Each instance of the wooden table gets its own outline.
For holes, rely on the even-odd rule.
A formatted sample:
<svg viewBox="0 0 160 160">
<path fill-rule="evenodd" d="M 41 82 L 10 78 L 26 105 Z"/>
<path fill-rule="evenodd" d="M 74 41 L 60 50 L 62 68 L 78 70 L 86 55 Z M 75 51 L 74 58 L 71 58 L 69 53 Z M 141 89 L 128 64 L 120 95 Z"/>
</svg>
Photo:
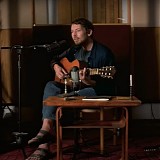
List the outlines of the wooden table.
<svg viewBox="0 0 160 160">
<path fill-rule="evenodd" d="M 46 99 L 43 103 L 47 106 L 55 106 L 57 107 L 56 116 L 57 138 L 57 159 L 59 160 L 63 159 L 62 156 L 62 127 L 59 122 L 59 118 L 61 117 L 63 108 L 78 108 L 82 109 L 87 108 L 99 108 L 101 112 L 100 115 L 104 114 L 103 113 L 103 109 L 106 108 L 120 108 L 122 109 L 124 114 L 123 115 L 120 120 L 116 121 L 106 122 L 108 121 L 103 121 L 103 117 L 101 116 L 100 120 L 95 121 L 91 124 L 92 123 L 86 124 L 72 125 L 67 128 L 75 128 L 98 128 L 98 127 L 103 129 L 104 128 L 124 128 L 124 131 L 122 137 L 122 159 L 124 160 L 128 160 L 128 111 L 128 107 L 136 107 L 140 105 L 141 101 L 135 97 L 127 97 L 119 96 L 113 97 L 108 101 L 85 101 L 81 100 L 85 97 L 75 97 L 75 99 L 70 100 L 66 100 L 66 98 L 62 98 L 54 96 Z M 100 134 L 100 150 L 103 150 L 104 146 L 103 131 L 101 136 Z"/>
</svg>

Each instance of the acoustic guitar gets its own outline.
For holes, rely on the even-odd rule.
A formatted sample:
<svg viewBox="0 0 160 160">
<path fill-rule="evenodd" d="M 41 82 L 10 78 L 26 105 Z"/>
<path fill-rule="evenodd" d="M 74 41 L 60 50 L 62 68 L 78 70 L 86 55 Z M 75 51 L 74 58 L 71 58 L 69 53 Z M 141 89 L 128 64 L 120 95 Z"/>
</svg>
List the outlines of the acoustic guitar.
<svg viewBox="0 0 160 160">
<path fill-rule="evenodd" d="M 64 79 L 59 79 L 56 75 L 55 77 L 55 81 L 62 83 L 65 83 L 65 79 L 67 79 L 67 84 L 68 84 L 72 81 L 70 76 L 70 72 L 74 66 L 76 66 L 80 69 L 83 69 L 86 65 L 86 63 L 81 61 L 75 60 L 71 62 L 70 63 L 66 57 L 65 57 L 63 58 L 62 58 L 60 62 L 62 66 L 67 72 L 68 73 L 65 77 Z M 106 67 L 98 68 L 87 68 L 87 73 L 90 75 L 99 75 L 104 78 L 112 78 L 113 80 L 113 77 L 116 72 L 115 66 L 104 66 Z"/>
</svg>

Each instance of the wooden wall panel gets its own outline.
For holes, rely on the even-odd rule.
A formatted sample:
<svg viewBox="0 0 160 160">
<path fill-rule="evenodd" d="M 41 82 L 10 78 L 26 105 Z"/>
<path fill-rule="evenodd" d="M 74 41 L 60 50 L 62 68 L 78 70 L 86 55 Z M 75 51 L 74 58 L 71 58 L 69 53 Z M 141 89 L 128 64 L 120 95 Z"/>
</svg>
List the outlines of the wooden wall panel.
<svg viewBox="0 0 160 160">
<path fill-rule="evenodd" d="M 106 21 L 106 0 L 94 0 L 92 3 L 93 7 L 92 5 L 92 11 L 93 17 L 92 15 L 93 19 L 93 23 L 105 23 Z"/>
<path fill-rule="evenodd" d="M 93 4 L 92 9 L 93 7 L 93 22 L 96 23 L 117 23 L 119 22 L 118 18 L 122 16 L 121 15 L 122 8 L 119 7 L 123 6 L 121 4 L 121 0 L 95 0 L 91 3 Z"/>
<path fill-rule="evenodd" d="M 13 85 L 12 78 L 13 80 L 13 75 L 11 75 L 12 69 L 11 70 L 12 66 L 11 64 L 12 60 L 11 61 L 12 57 L 12 54 L 11 56 L 10 50 L 6 49 L 1 49 L 0 51 L 1 55 L 0 53 L 1 66 L 0 71 L 1 69 L 1 81 L 2 83 L 0 84 L 2 102 L 9 101 L 9 103 L 12 99 L 12 95 L 13 91 L 12 90 L 13 88 L 12 83 Z M 0 35 L 0 41 L 1 47 L 6 46 L 10 46 L 10 32 L 7 30 L 1 30 Z"/>
<path fill-rule="evenodd" d="M 130 65 L 131 67 L 131 30 L 130 25 L 95 25 L 95 30 L 94 35 L 95 39 L 104 44 L 105 44 L 111 48 L 115 55 L 117 64 L 116 85 L 117 83 L 117 95 L 129 95 L 129 75 L 131 72 Z"/>
<path fill-rule="evenodd" d="M 119 7 L 123 6 L 121 4 L 121 0 L 93 0 L 92 2 L 92 6 L 89 6 L 92 12 L 92 22 L 95 23 L 116 23 L 120 22 L 118 19 L 121 15 L 122 8 Z M 57 23 L 60 24 L 70 24 L 72 20 L 73 20 L 78 17 L 83 17 L 88 18 L 88 1 L 84 0 L 58 0 L 57 2 L 56 0 L 57 6 Z"/>
<path fill-rule="evenodd" d="M 135 80 L 135 84 L 134 89 L 135 87 L 135 93 L 142 101 L 147 102 L 160 102 L 160 28 L 158 27 L 135 27 L 134 30 L 134 56 Z"/>
<path fill-rule="evenodd" d="M 71 20 L 73 20 L 79 17 L 83 17 L 87 18 L 88 16 L 88 4 L 86 0 L 72 0 L 71 5 L 72 6 L 71 9 Z"/>
<path fill-rule="evenodd" d="M 71 20 L 71 13 L 72 9 L 71 4 L 71 0 L 58 0 L 57 3 L 57 16 L 58 24 L 70 24 Z"/>
<path fill-rule="evenodd" d="M 58 24 L 69 24 L 75 19 L 79 17 L 86 17 L 87 19 L 88 15 L 88 2 L 85 0 L 58 0 L 57 3 L 57 14 Z"/>
<path fill-rule="evenodd" d="M 2 101 L 4 103 L 12 103 L 17 102 L 18 86 L 18 55 L 14 49 L 1 49 L 0 55 L 1 59 L 1 69 L 0 67 L 1 73 L 1 83 Z M 5 30 L 1 30 L 0 35 L 0 45 L 2 48 L 5 47 L 11 47 L 11 48 L 17 45 L 27 46 L 27 45 L 32 43 L 32 29 L 7 29 Z M 23 72 L 23 74 L 25 78 L 25 74 Z"/>
</svg>

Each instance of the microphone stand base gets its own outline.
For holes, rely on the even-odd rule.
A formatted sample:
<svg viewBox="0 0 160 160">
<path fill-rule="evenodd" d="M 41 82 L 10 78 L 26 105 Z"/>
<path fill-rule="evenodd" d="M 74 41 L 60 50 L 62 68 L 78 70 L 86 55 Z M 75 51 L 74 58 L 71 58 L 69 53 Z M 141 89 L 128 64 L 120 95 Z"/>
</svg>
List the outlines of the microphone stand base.
<svg viewBox="0 0 160 160">
<path fill-rule="evenodd" d="M 20 132 L 14 132 L 12 133 L 15 138 L 15 142 L 11 143 L 12 145 L 16 145 L 18 148 L 22 150 L 22 154 L 23 154 L 25 160 L 27 157 L 27 156 L 25 152 L 24 146 L 25 144 L 23 140 L 24 137 L 28 135 L 28 133 Z"/>
</svg>

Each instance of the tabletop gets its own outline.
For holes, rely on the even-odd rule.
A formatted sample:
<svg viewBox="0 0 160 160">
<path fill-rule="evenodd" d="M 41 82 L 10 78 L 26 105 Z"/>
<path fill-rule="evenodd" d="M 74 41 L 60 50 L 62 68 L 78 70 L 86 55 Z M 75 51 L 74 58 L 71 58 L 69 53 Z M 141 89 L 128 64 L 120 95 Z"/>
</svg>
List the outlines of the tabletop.
<svg viewBox="0 0 160 160">
<path fill-rule="evenodd" d="M 100 101 L 98 99 L 86 101 L 87 100 L 83 100 L 85 97 L 80 96 L 72 97 L 69 98 L 65 97 L 64 98 L 55 96 L 50 96 L 52 97 L 49 97 L 45 100 L 43 101 L 44 105 L 49 106 L 66 107 L 81 107 L 79 108 L 88 107 L 121 107 L 135 107 L 140 105 L 141 103 L 141 101 L 137 98 L 135 96 L 131 97 L 121 96 L 116 96 L 112 97 L 108 100 Z"/>
</svg>

